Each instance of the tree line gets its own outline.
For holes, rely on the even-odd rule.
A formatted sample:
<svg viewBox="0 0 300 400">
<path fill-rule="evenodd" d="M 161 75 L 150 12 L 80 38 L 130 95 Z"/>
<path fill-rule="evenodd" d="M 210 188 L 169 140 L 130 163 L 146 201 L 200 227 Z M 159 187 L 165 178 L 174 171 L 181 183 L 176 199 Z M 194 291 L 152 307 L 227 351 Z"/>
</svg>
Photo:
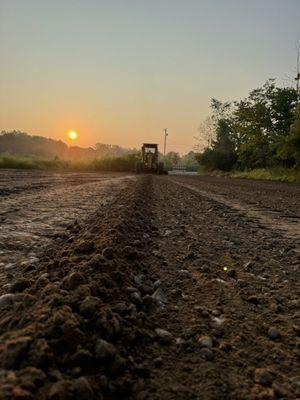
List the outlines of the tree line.
<svg viewBox="0 0 300 400">
<path fill-rule="evenodd" d="M 229 171 L 233 169 L 248 170 L 259 168 L 271 168 L 279 166 L 290 168 L 300 168 L 300 111 L 299 96 L 294 88 L 288 87 L 278 87 L 274 79 L 270 79 L 261 87 L 251 91 L 247 97 L 239 101 L 229 102 L 222 102 L 216 99 L 211 100 L 211 114 L 201 126 L 199 139 L 207 141 L 204 150 L 198 153 L 196 157 L 199 163 L 208 169 L 217 169 L 225 171 Z"/>
<path fill-rule="evenodd" d="M 91 147 L 85 148 L 77 146 L 68 146 L 60 140 L 56 140 L 40 136 L 34 136 L 23 132 L 17 131 L 7 132 L 3 130 L 0 134 L 0 154 L 9 154 L 13 156 L 28 157 L 49 160 L 53 159 L 74 160 L 89 160 L 97 158 L 118 157 L 136 153 L 137 149 L 130 149 L 121 147 L 121 146 L 98 143 L 93 148 Z"/>
</svg>

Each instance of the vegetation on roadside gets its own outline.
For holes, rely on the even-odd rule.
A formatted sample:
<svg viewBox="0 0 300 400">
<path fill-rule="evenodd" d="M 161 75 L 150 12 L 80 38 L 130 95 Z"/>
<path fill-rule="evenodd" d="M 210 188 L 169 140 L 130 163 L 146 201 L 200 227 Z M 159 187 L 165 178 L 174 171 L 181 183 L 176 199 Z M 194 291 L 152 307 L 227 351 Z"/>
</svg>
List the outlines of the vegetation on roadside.
<svg viewBox="0 0 300 400">
<path fill-rule="evenodd" d="M 137 155 L 135 154 L 129 154 L 117 157 L 111 157 L 97 158 L 90 160 L 85 160 L 81 161 L 75 160 L 62 160 L 58 158 L 55 158 L 51 160 L 34 158 L 32 157 L 21 157 L 8 154 L 0 155 L 0 168 L 29 169 L 49 170 L 60 171 L 87 171 L 85 172 L 100 171 L 129 172 L 134 171 Z"/>
<path fill-rule="evenodd" d="M 207 143 L 203 151 L 196 156 L 200 165 L 208 171 L 218 170 L 230 172 L 231 176 L 260 179 L 298 180 L 300 168 L 300 111 L 299 96 L 294 88 L 276 86 L 275 81 L 270 79 L 260 88 L 253 90 L 245 99 L 234 102 L 221 102 L 213 98 L 211 104 L 212 114 L 202 127 L 202 140 L 205 134 Z"/>
<path fill-rule="evenodd" d="M 265 168 L 255 169 L 247 171 L 243 171 L 235 170 L 230 171 L 212 170 L 208 171 L 204 168 L 200 168 L 198 172 L 199 175 L 206 175 L 226 177 L 237 178 L 249 179 L 266 180 L 279 181 L 296 182 L 300 182 L 300 169 L 288 168 L 278 167 L 276 168 Z"/>
</svg>

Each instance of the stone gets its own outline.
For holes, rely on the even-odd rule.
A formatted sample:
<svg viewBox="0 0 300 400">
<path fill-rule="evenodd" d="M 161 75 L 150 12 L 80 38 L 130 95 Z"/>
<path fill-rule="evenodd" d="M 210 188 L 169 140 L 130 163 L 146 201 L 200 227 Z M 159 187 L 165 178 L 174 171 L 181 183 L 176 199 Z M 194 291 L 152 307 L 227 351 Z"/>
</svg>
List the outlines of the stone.
<svg viewBox="0 0 300 400">
<path fill-rule="evenodd" d="M 152 298 L 158 302 L 159 303 L 167 303 L 167 299 L 165 295 L 163 290 L 162 290 L 160 286 L 157 290 L 153 293 Z"/>
<path fill-rule="evenodd" d="M 108 342 L 103 339 L 98 339 L 95 348 L 95 353 L 96 359 L 101 360 L 113 359 L 117 353 L 117 350 L 114 345 Z"/>
<path fill-rule="evenodd" d="M 156 280 L 153 284 L 153 289 L 156 290 L 160 287 L 162 283 L 161 280 Z"/>
<path fill-rule="evenodd" d="M 210 314 L 208 310 L 203 310 L 201 313 L 202 317 L 207 318 L 211 317 L 210 316 Z"/>
<path fill-rule="evenodd" d="M 156 328 L 155 331 L 156 337 L 159 343 L 164 345 L 168 345 L 172 343 L 173 339 L 173 335 L 169 332 L 166 330 L 160 328 Z"/>
<path fill-rule="evenodd" d="M 208 348 L 212 348 L 213 346 L 213 341 L 211 337 L 209 336 L 203 336 L 199 338 L 198 341 L 201 345 L 202 346 Z"/>
<path fill-rule="evenodd" d="M 10 289 L 10 292 L 13 293 L 23 292 L 26 289 L 31 286 L 31 281 L 27 279 L 23 278 L 21 278 L 19 279 L 13 283 Z"/>
<path fill-rule="evenodd" d="M 140 305 L 142 303 L 142 299 L 140 294 L 138 292 L 134 292 L 130 294 L 130 298 L 134 304 Z"/>
<path fill-rule="evenodd" d="M 281 337 L 280 333 L 276 327 L 270 327 L 268 330 L 268 335 L 270 338 L 274 340 L 275 339 L 279 339 Z"/>
<path fill-rule="evenodd" d="M 272 376 L 269 370 L 265 368 L 257 368 L 254 372 L 254 381 L 264 386 L 269 386 L 272 384 L 273 380 Z"/>
<path fill-rule="evenodd" d="M 141 274 L 137 274 L 139 275 L 135 275 L 133 279 L 135 284 L 139 286 L 142 284 L 143 280 L 143 275 Z"/>
<path fill-rule="evenodd" d="M 179 270 L 178 275 L 180 278 L 184 278 L 189 277 L 190 274 L 188 270 L 184 269 L 180 269 L 182 270 Z"/>
<path fill-rule="evenodd" d="M 76 396 L 76 399 L 81 400 L 89 400 L 93 399 L 94 395 L 94 393 L 90 384 L 86 378 L 82 376 L 77 379 L 73 382 L 73 389 Z"/>
<path fill-rule="evenodd" d="M 0 310 L 1 310 L 5 308 L 10 307 L 15 302 L 16 298 L 15 294 L 12 293 L 8 293 L 1 296 L 0 297 Z"/>
</svg>

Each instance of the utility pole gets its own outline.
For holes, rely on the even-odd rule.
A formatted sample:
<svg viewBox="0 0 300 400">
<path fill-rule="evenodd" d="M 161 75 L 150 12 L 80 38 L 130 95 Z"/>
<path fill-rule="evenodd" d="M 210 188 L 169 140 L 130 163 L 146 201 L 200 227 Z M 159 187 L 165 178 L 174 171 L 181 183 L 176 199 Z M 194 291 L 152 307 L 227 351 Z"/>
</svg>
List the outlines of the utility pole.
<svg viewBox="0 0 300 400">
<path fill-rule="evenodd" d="M 168 134 L 167 128 L 165 129 L 164 130 L 164 159 L 165 161 L 166 149 L 166 142 Z"/>
<path fill-rule="evenodd" d="M 300 95 L 299 87 L 300 75 L 300 47 L 298 42 L 296 47 L 297 53 L 297 74 L 295 78 L 296 84 L 296 90 L 298 95 Z"/>
</svg>

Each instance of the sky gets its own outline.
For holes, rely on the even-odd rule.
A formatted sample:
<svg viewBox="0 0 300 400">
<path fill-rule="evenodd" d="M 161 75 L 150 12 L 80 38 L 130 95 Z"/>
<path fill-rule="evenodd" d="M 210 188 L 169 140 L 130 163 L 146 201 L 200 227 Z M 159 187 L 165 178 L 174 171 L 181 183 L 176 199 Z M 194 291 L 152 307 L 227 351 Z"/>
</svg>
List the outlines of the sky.
<svg viewBox="0 0 300 400">
<path fill-rule="evenodd" d="M 163 143 L 163 129 L 168 127 L 168 150 L 184 153 L 193 148 L 200 124 L 209 113 L 210 99 L 235 100 L 245 97 L 250 90 L 260 86 L 269 78 L 277 78 L 280 84 L 290 85 L 296 73 L 296 44 L 300 39 L 300 0 L 70 0 L 0 0 L 0 130 L 16 130 L 67 141 L 66 133 L 71 129 L 79 133 L 77 144 L 81 146 L 91 146 L 99 142 L 138 148 L 143 142 Z"/>
</svg>

